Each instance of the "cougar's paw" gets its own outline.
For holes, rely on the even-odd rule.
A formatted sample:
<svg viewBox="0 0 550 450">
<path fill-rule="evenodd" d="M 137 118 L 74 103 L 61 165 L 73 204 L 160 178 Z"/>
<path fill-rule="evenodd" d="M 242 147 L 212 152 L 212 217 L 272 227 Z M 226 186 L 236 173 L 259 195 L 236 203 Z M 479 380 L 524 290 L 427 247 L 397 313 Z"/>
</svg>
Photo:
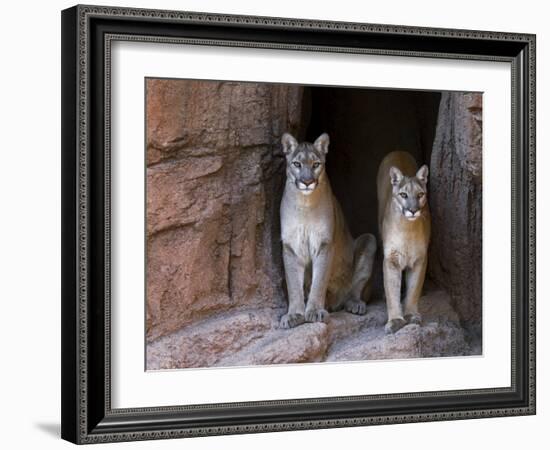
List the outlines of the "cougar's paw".
<svg viewBox="0 0 550 450">
<path fill-rule="evenodd" d="M 286 329 L 294 328 L 295 327 L 299 325 L 304 323 L 305 321 L 304 315 L 303 315 L 299 313 L 288 313 L 284 315 L 283 315 L 280 321 L 280 327 Z"/>
<path fill-rule="evenodd" d="M 289 313 L 281 317 L 281 321 L 280 324 L 281 328 L 283 328 L 287 329 L 297 327 L 297 326 L 302 324 L 306 321 L 303 314 L 297 313 Z"/>
<path fill-rule="evenodd" d="M 322 322 L 326 323 L 328 321 L 328 317 L 329 313 L 324 309 L 320 308 L 321 309 L 315 309 L 313 308 L 309 310 L 306 310 L 305 316 L 305 320 L 308 322 Z"/>
<path fill-rule="evenodd" d="M 405 315 L 405 321 L 409 324 L 416 324 L 421 325 L 422 323 L 422 316 L 418 313 L 411 313 Z"/>
<path fill-rule="evenodd" d="M 404 319 L 400 318 L 396 318 L 388 321 L 385 326 L 385 330 L 386 334 L 392 334 L 396 332 L 403 327 L 406 323 Z"/>
<path fill-rule="evenodd" d="M 346 311 L 351 313 L 353 314 L 362 315 L 366 314 L 367 306 L 366 308 L 366 303 L 360 300 L 350 299 L 345 302 L 344 307 Z"/>
</svg>

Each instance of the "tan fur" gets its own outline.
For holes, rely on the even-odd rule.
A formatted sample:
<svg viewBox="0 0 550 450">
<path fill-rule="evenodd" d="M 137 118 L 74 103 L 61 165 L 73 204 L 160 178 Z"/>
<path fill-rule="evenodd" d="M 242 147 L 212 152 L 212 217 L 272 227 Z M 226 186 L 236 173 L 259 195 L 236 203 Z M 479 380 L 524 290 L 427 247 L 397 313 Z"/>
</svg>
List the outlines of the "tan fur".
<svg viewBox="0 0 550 450">
<path fill-rule="evenodd" d="M 366 311 L 364 295 L 370 280 L 376 247 L 376 240 L 372 234 L 364 234 L 354 240 L 350 233 L 338 201 L 334 196 L 326 173 L 323 167 L 317 167 L 316 177 L 313 183 L 316 187 L 306 195 L 299 189 L 300 183 L 291 172 L 293 159 L 300 156 L 305 165 L 310 156 L 324 164 L 324 153 L 317 153 L 304 147 L 308 157 L 304 158 L 296 143 L 287 154 L 287 180 L 280 208 L 283 255 L 289 303 L 288 313 L 281 318 L 282 328 L 291 328 L 303 322 L 327 321 L 328 311 L 345 307 L 348 311 L 363 315 Z"/>
<path fill-rule="evenodd" d="M 396 151 L 386 156 L 380 165 L 377 178 L 377 187 L 379 208 L 378 212 L 379 228 L 383 245 L 383 264 L 384 286 L 388 313 L 387 332 L 395 332 L 407 322 L 419 323 L 421 319 L 418 309 L 418 302 L 424 281 L 427 262 L 427 256 L 431 227 L 431 221 L 426 186 L 428 170 L 426 166 L 417 171 L 417 165 L 413 157 L 408 152 Z M 417 195 L 418 218 L 412 220 L 404 214 L 406 200 L 400 197 L 400 192 L 408 192 L 407 199 L 413 195 Z M 406 294 L 404 302 L 404 315 L 401 303 L 401 285 L 403 271 L 406 278 Z M 402 181 L 392 185 L 391 178 L 392 169 L 399 180 L 398 173 L 403 175 Z M 418 176 L 425 173 L 425 177 Z M 418 200 L 420 194 L 422 201 Z"/>
</svg>

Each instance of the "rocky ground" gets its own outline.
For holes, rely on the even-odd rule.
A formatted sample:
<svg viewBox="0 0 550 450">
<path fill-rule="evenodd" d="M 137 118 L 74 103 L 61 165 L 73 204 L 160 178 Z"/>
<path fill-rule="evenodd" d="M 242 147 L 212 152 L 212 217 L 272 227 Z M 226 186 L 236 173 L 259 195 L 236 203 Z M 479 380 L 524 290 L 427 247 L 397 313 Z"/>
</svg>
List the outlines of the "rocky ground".
<svg viewBox="0 0 550 450">
<path fill-rule="evenodd" d="M 433 290 L 424 295 L 420 302 L 420 309 L 423 315 L 423 324 L 406 326 L 393 335 L 386 335 L 383 330 L 386 319 L 385 304 L 380 300 L 369 303 L 366 316 L 357 316 L 342 311 L 331 314 L 327 324 L 321 323 L 305 324 L 290 330 L 279 329 L 278 322 L 285 310 L 265 308 L 233 310 L 185 327 L 173 333 L 149 342 L 147 346 L 147 370 L 201 367 L 221 367 L 328 361 L 349 361 L 383 359 L 453 356 L 481 354 L 480 343 L 472 340 L 461 326 L 457 315 L 451 306 L 449 296 L 442 290 Z"/>
</svg>

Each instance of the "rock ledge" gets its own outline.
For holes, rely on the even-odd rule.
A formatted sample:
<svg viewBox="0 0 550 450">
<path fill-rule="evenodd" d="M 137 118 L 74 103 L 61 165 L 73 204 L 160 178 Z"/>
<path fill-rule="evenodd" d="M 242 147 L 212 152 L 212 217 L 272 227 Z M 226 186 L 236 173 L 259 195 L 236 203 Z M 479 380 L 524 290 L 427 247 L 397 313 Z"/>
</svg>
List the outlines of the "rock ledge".
<svg viewBox="0 0 550 450">
<path fill-rule="evenodd" d="M 279 317 L 284 313 L 283 309 L 258 308 L 224 312 L 198 323 L 187 326 L 171 334 L 149 342 L 147 346 L 147 370 L 201 367 L 222 367 L 330 361 L 350 361 L 455 356 L 470 355 L 481 352 L 481 348 L 472 349 L 448 296 L 444 291 L 434 290 L 421 297 L 420 306 L 423 317 L 422 326 L 411 324 L 406 326 L 393 335 L 385 335 L 384 330 L 386 315 L 384 303 L 380 300 L 370 303 L 365 316 L 356 316 L 342 311 L 331 314 L 327 324 L 321 323 L 305 324 L 290 330 L 279 329 Z"/>
</svg>

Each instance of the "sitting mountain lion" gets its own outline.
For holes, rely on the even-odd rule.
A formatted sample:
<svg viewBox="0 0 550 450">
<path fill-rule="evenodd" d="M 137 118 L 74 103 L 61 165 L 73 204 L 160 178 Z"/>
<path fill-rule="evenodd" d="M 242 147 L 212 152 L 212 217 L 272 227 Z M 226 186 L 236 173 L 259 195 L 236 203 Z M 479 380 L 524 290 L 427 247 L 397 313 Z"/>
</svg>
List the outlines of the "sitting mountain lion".
<svg viewBox="0 0 550 450">
<path fill-rule="evenodd" d="M 313 143 L 298 143 L 294 137 L 287 133 L 282 136 L 282 145 L 286 160 L 286 183 L 280 209 L 283 255 L 289 304 L 288 313 L 283 316 L 280 323 L 282 328 L 291 328 L 305 322 L 326 322 L 329 310 L 333 311 L 344 307 L 347 311 L 357 314 L 365 314 L 376 247 L 376 238 L 371 234 L 363 234 L 354 240 L 349 231 L 339 203 L 333 194 L 325 169 L 325 158 L 328 151 L 329 137 L 325 132 Z"/>
<path fill-rule="evenodd" d="M 379 228 L 383 244 L 383 273 L 388 319 L 385 329 L 387 333 L 394 333 L 407 323 L 421 323 L 421 317 L 418 311 L 418 302 L 423 286 L 428 258 L 427 254 L 430 236 L 431 224 L 430 214 L 427 198 L 428 167 L 424 165 L 419 170 L 414 159 L 408 152 L 396 151 L 387 155 L 380 165 L 377 178 L 377 187 L 379 208 L 378 212 Z M 406 290 L 403 315 L 401 303 L 401 287 L 403 271 L 406 278 Z"/>
</svg>

